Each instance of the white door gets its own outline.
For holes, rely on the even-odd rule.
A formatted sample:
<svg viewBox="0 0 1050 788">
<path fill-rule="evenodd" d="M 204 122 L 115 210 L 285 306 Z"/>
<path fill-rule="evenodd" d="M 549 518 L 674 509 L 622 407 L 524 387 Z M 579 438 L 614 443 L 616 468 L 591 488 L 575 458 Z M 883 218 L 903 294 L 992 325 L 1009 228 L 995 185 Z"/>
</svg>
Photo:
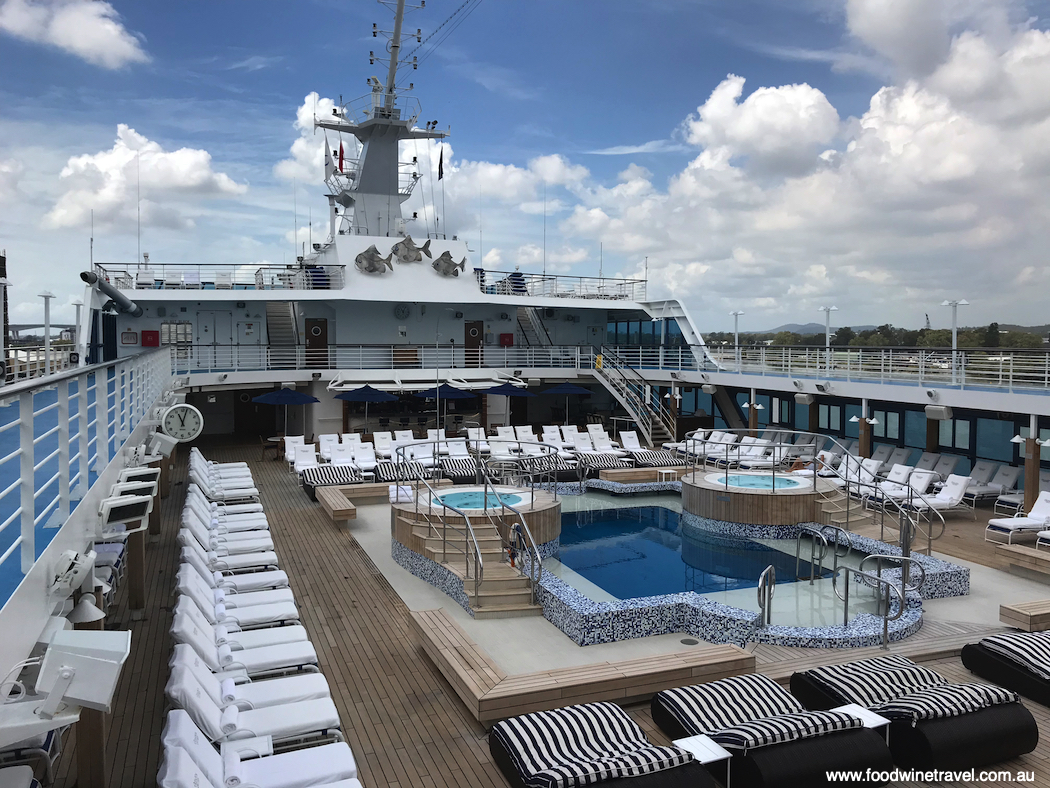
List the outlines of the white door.
<svg viewBox="0 0 1050 788">
<path fill-rule="evenodd" d="M 264 369 L 264 353 L 261 341 L 263 326 L 262 319 L 251 321 L 242 321 L 237 323 L 236 340 L 237 369 Z"/>
<path fill-rule="evenodd" d="M 197 315 L 195 343 L 195 358 L 197 367 L 203 369 L 230 369 L 234 368 L 232 322 L 232 313 L 219 311 L 199 311 Z"/>
</svg>

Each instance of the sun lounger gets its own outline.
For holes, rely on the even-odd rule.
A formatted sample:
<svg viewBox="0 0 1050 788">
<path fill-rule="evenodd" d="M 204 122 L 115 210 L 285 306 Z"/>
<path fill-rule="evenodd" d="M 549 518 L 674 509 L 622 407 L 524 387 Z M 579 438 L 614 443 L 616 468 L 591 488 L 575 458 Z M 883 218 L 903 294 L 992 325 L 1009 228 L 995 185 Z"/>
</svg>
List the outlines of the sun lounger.
<svg viewBox="0 0 1050 788">
<path fill-rule="evenodd" d="M 895 447 L 892 451 L 886 461 L 883 463 L 881 471 L 883 473 L 887 472 L 895 465 L 900 465 L 907 466 L 912 450 L 906 447 Z"/>
<path fill-rule="evenodd" d="M 974 511 L 974 519 L 976 519 L 976 511 L 963 499 L 970 480 L 968 477 L 951 474 L 947 478 L 943 486 L 935 495 L 913 498 L 910 502 L 906 501 L 904 505 L 922 515 L 928 515 L 931 510 L 946 512 L 959 509 L 969 509 Z"/>
<path fill-rule="evenodd" d="M 894 447 L 888 444 L 880 444 L 873 450 L 869 458 L 878 462 L 880 471 L 882 467 L 889 459 Z"/>
<path fill-rule="evenodd" d="M 234 786 L 251 786 L 255 788 L 361 788 L 353 755 L 347 743 L 338 742 L 272 755 L 272 742 L 245 742 L 238 745 L 224 747 L 222 755 L 208 742 L 206 734 L 197 727 L 188 713 L 178 708 L 169 712 L 161 739 L 165 755 L 157 778 L 158 788 L 230 788 Z"/>
<path fill-rule="evenodd" d="M 289 587 L 288 573 L 280 570 L 263 571 L 237 574 L 224 574 L 210 570 L 205 560 L 198 554 L 185 548 L 180 555 L 181 565 L 192 567 L 210 588 L 221 589 L 235 593 L 239 593 Z"/>
<path fill-rule="evenodd" d="M 835 770 L 888 770 L 892 768 L 892 757 L 883 736 L 874 729 L 865 728 L 861 718 L 842 710 L 808 712 L 799 701 L 774 681 L 761 674 L 747 674 L 708 683 L 665 690 L 656 694 L 650 703 L 653 720 L 671 740 L 705 735 L 734 754 L 727 768 L 732 786 L 808 786 L 825 784 L 827 772 Z M 715 775 L 726 782 L 724 769 Z"/>
<path fill-rule="evenodd" d="M 213 674 L 201 660 L 186 659 L 183 651 L 183 657 L 171 666 L 179 669 L 181 677 L 192 676 L 211 701 L 221 708 L 232 705 L 244 710 L 269 707 L 308 700 L 331 697 L 330 687 L 324 676 L 316 672 L 298 674 L 251 682 L 245 677 L 238 679 Z M 187 691 L 187 687 L 180 687 L 179 692 Z"/>
<path fill-rule="evenodd" d="M 989 520 L 986 530 L 986 541 L 1002 543 L 1005 536 L 1005 543 L 1012 544 L 1012 539 L 1020 535 L 1038 533 L 1047 529 L 1050 524 L 1050 492 L 1045 491 L 1040 493 L 1031 510 L 1026 514 L 1019 512 L 1017 516 L 1005 518 L 997 518 Z"/>
<path fill-rule="evenodd" d="M 674 786 L 694 788 L 714 788 L 715 784 L 709 773 L 685 751 L 676 747 L 659 747 L 652 744 L 637 725 L 620 707 L 610 703 L 593 703 L 524 715 L 498 722 L 489 733 L 489 749 L 496 764 L 513 788 L 546 785 L 586 785 L 594 783 L 611 788 L 667 788 Z"/>
<path fill-rule="evenodd" d="M 490 448 L 483 428 L 467 428 L 467 437 L 470 449 L 476 452 L 485 453 L 489 452 Z"/>
<path fill-rule="evenodd" d="M 682 467 L 688 464 L 687 462 L 670 451 L 661 449 L 659 450 L 650 450 L 642 449 L 629 452 L 637 467 Z"/>
<path fill-rule="evenodd" d="M 270 570 L 278 568 L 278 559 L 275 552 L 271 551 L 233 555 L 221 555 L 216 551 L 211 551 L 200 543 L 187 529 L 180 529 L 177 535 L 177 541 L 183 550 L 190 549 L 196 552 L 210 570 L 223 573 L 230 572 L 243 572 L 266 569 Z"/>
<path fill-rule="evenodd" d="M 261 736 L 272 736 L 275 743 L 291 739 L 301 741 L 337 735 L 340 727 L 338 712 L 329 697 L 242 711 L 233 705 L 223 708 L 214 702 L 192 674 L 184 668 L 175 666 L 165 687 L 165 694 L 174 706 L 185 710 L 210 741 L 222 742 Z"/>
<path fill-rule="evenodd" d="M 1050 632 L 1010 632 L 988 637 L 976 643 L 964 645 L 961 655 L 963 665 L 976 675 L 1046 706 L 1050 705 Z"/>
<path fill-rule="evenodd" d="M 287 623 L 298 623 L 299 613 L 294 601 L 280 595 L 291 595 L 290 589 L 282 589 L 227 596 L 219 589 L 214 589 L 214 596 L 206 592 L 213 590 L 192 581 L 185 573 L 177 582 L 176 591 L 194 602 L 211 625 L 231 624 L 241 629 Z M 238 600 L 237 597 L 252 597 L 252 600 Z M 262 601 L 271 598 L 277 601 Z M 244 607 L 235 607 L 238 602 Z M 249 604 L 254 600 L 258 604 Z"/>
<path fill-rule="evenodd" d="M 1018 466 L 1000 465 L 993 476 L 987 483 L 971 483 L 968 487 L 966 493 L 967 498 L 976 503 L 983 500 L 994 499 L 1015 489 L 1024 468 Z"/>
<path fill-rule="evenodd" d="M 390 458 L 392 449 L 392 437 L 390 431 L 373 432 L 373 447 L 377 456 L 381 458 Z"/>
<path fill-rule="evenodd" d="M 196 657 L 215 674 L 243 674 L 253 678 L 270 675 L 317 671 L 317 654 L 310 641 L 298 641 L 254 648 L 233 649 L 227 645 L 217 646 L 212 643 L 210 635 L 200 631 L 190 631 L 186 642 L 176 643 L 169 664 L 173 664 L 180 651 L 185 659 Z"/>
<path fill-rule="evenodd" d="M 216 647 L 226 645 L 233 651 L 260 648 L 309 640 L 305 628 L 298 624 L 292 624 L 244 630 L 231 623 L 212 624 L 198 606 L 191 598 L 181 596 L 177 599 L 174 609 L 173 621 L 170 633 L 176 643 L 188 643 L 200 635 Z"/>
<path fill-rule="evenodd" d="M 235 514 L 256 513 L 263 513 L 263 506 L 259 503 L 255 502 L 236 504 L 228 504 L 221 502 L 209 501 L 197 485 L 190 483 L 187 489 L 187 498 L 195 498 L 210 508 L 214 516 L 217 514 L 221 517 L 225 515 Z"/>
<path fill-rule="evenodd" d="M 1035 720 L 1013 692 L 984 684 L 952 684 L 938 674 L 899 655 L 887 656 L 840 665 L 820 667 L 792 675 L 791 692 L 809 709 L 829 709 L 848 703 L 855 703 L 890 719 L 889 743 L 896 765 L 903 768 L 967 769 L 1008 760 L 1033 750 L 1038 742 L 1038 730 Z"/>
<path fill-rule="evenodd" d="M 943 454 L 939 458 L 932 470 L 941 480 L 946 480 L 950 475 L 954 474 L 955 469 L 962 458 L 958 456 Z"/>
</svg>

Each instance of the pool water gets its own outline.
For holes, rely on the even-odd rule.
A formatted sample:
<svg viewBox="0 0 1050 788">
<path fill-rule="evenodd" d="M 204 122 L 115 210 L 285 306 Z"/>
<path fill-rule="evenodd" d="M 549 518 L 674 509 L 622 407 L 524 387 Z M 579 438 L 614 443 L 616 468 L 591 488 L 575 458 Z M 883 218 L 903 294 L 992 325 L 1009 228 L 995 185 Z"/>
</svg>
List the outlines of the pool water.
<svg viewBox="0 0 1050 788">
<path fill-rule="evenodd" d="M 450 506 L 460 509 L 482 509 L 499 507 L 501 497 L 503 502 L 509 505 L 517 505 L 522 499 L 520 495 L 509 493 L 503 493 L 498 497 L 492 493 L 488 493 L 487 498 L 483 490 L 474 490 L 449 493 L 438 496 L 439 500 Z"/>
<path fill-rule="evenodd" d="M 563 513 L 559 561 L 615 598 L 624 599 L 687 592 L 708 593 L 757 587 L 759 575 L 769 565 L 774 565 L 778 584 L 794 582 L 795 576 L 795 556 L 751 540 L 713 534 L 694 528 L 681 526 L 678 512 L 661 507 L 638 507 Z M 808 562 L 802 561 L 798 573 L 808 579 L 810 570 Z M 819 577 L 829 577 L 831 573 L 825 570 Z"/>
<path fill-rule="evenodd" d="M 798 480 L 785 476 L 774 476 L 770 474 L 731 474 L 712 474 L 707 477 L 707 481 L 732 487 L 748 489 L 769 490 L 794 489 L 800 487 L 802 483 Z"/>
</svg>

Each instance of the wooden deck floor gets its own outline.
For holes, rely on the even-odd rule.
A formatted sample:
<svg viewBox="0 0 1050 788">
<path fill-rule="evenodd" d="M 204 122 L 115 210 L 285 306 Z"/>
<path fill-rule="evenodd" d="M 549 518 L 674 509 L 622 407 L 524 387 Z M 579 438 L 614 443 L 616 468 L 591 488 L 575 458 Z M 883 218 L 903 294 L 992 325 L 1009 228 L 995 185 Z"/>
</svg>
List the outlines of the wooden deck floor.
<svg viewBox="0 0 1050 788">
<path fill-rule="evenodd" d="M 356 755 L 364 788 L 432 786 L 504 786 L 508 785 L 489 758 L 485 728 L 475 721 L 448 683 L 412 640 L 408 609 L 348 530 L 338 528 L 302 493 L 282 462 L 260 461 L 258 446 L 203 445 L 210 458 L 221 461 L 247 460 L 260 489 L 282 567 L 288 572 L 304 623 L 315 646 L 341 716 L 347 740 Z M 121 589 L 106 626 L 133 630 L 132 653 L 119 683 L 108 743 L 113 788 L 153 788 L 159 763 L 170 640 L 173 577 L 177 560 L 175 533 L 184 495 L 184 469 L 175 471 L 173 494 L 162 502 L 163 536 L 147 548 L 148 597 L 145 621 L 131 622 L 126 606 L 126 589 Z M 953 654 L 963 642 L 977 638 L 979 629 L 970 625 L 932 624 L 894 650 L 941 659 L 929 664 L 953 680 L 974 681 Z M 854 659 L 863 653 L 756 646 L 759 669 L 779 678 L 807 664 Z M 1044 742 L 1035 753 L 997 768 L 1036 770 L 1038 784 L 1050 784 L 1050 709 L 1027 702 L 1039 721 Z M 75 735 L 69 735 L 56 784 L 68 788 L 75 784 Z M 656 743 L 667 743 L 644 706 L 628 710 Z"/>
</svg>

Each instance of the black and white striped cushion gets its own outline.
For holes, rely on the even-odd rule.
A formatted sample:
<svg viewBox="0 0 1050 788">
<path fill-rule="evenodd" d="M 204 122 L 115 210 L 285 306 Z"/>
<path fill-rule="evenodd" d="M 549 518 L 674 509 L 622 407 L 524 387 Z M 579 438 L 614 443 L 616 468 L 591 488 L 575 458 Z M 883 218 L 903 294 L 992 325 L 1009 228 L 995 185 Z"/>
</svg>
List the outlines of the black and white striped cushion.
<svg viewBox="0 0 1050 788">
<path fill-rule="evenodd" d="M 587 468 L 596 469 L 606 469 L 632 467 L 629 460 L 623 459 L 614 454 L 596 453 L 582 453 L 577 455 L 579 462 Z"/>
<path fill-rule="evenodd" d="M 886 656 L 839 665 L 823 666 L 806 671 L 806 675 L 838 695 L 845 703 L 855 703 L 868 708 L 905 695 L 909 695 L 929 687 L 948 684 L 947 680 L 933 671 L 919 666 L 905 657 L 896 655 Z"/>
<path fill-rule="evenodd" d="M 1050 633 L 1040 632 L 1038 633 L 1011 633 L 983 638 L 980 642 L 985 647 L 1031 671 L 1042 678 L 1050 680 Z"/>
<path fill-rule="evenodd" d="M 647 467 L 678 467 L 687 465 L 685 461 L 670 451 L 661 449 L 662 450 L 641 450 L 632 452 L 637 465 Z"/>
<path fill-rule="evenodd" d="M 520 464 L 523 470 L 527 473 L 537 473 L 562 470 L 571 470 L 576 467 L 558 454 L 547 454 L 539 456 L 522 458 Z"/>
<path fill-rule="evenodd" d="M 361 477 L 353 466 L 343 465 L 333 465 L 327 464 L 305 469 L 300 474 L 304 484 L 310 486 L 327 486 L 353 483 L 361 481 Z"/>
<path fill-rule="evenodd" d="M 675 747 L 657 747 L 648 741 L 640 728 L 620 707 L 610 703 L 593 703 L 520 716 L 497 723 L 491 731 L 509 755 L 524 784 L 530 788 L 560 788 L 590 785 L 605 780 L 643 775 L 676 767 L 692 761 L 692 755 Z"/>
<path fill-rule="evenodd" d="M 664 690 L 656 695 L 660 704 L 671 713 L 691 736 L 729 728 L 759 719 L 805 712 L 803 705 L 776 682 L 761 674 L 746 674 L 708 683 Z"/>
<path fill-rule="evenodd" d="M 429 477 L 429 471 L 419 462 L 406 462 L 400 463 L 384 462 L 377 464 L 374 473 L 378 482 L 394 482 L 402 480 L 415 480 Z"/>
<path fill-rule="evenodd" d="M 786 742 L 817 737 L 839 731 L 864 728 L 863 720 L 850 714 L 836 711 L 818 711 L 797 713 L 764 718 L 743 723 L 710 733 L 708 737 L 727 748 L 745 750 Z"/>
<path fill-rule="evenodd" d="M 443 474 L 448 477 L 466 477 L 475 478 L 477 471 L 477 465 L 475 459 L 463 458 L 449 458 L 441 461 L 440 465 Z"/>
<path fill-rule="evenodd" d="M 1015 693 L 996 686 L 980 684 L 946 684 L 926 688 L 872 707 L 872 711 L 892 720 L 912 720 L 936 719 L 964 715 L 991 706 L 1016 702 L 1019 698 Z"/>
</svg>

